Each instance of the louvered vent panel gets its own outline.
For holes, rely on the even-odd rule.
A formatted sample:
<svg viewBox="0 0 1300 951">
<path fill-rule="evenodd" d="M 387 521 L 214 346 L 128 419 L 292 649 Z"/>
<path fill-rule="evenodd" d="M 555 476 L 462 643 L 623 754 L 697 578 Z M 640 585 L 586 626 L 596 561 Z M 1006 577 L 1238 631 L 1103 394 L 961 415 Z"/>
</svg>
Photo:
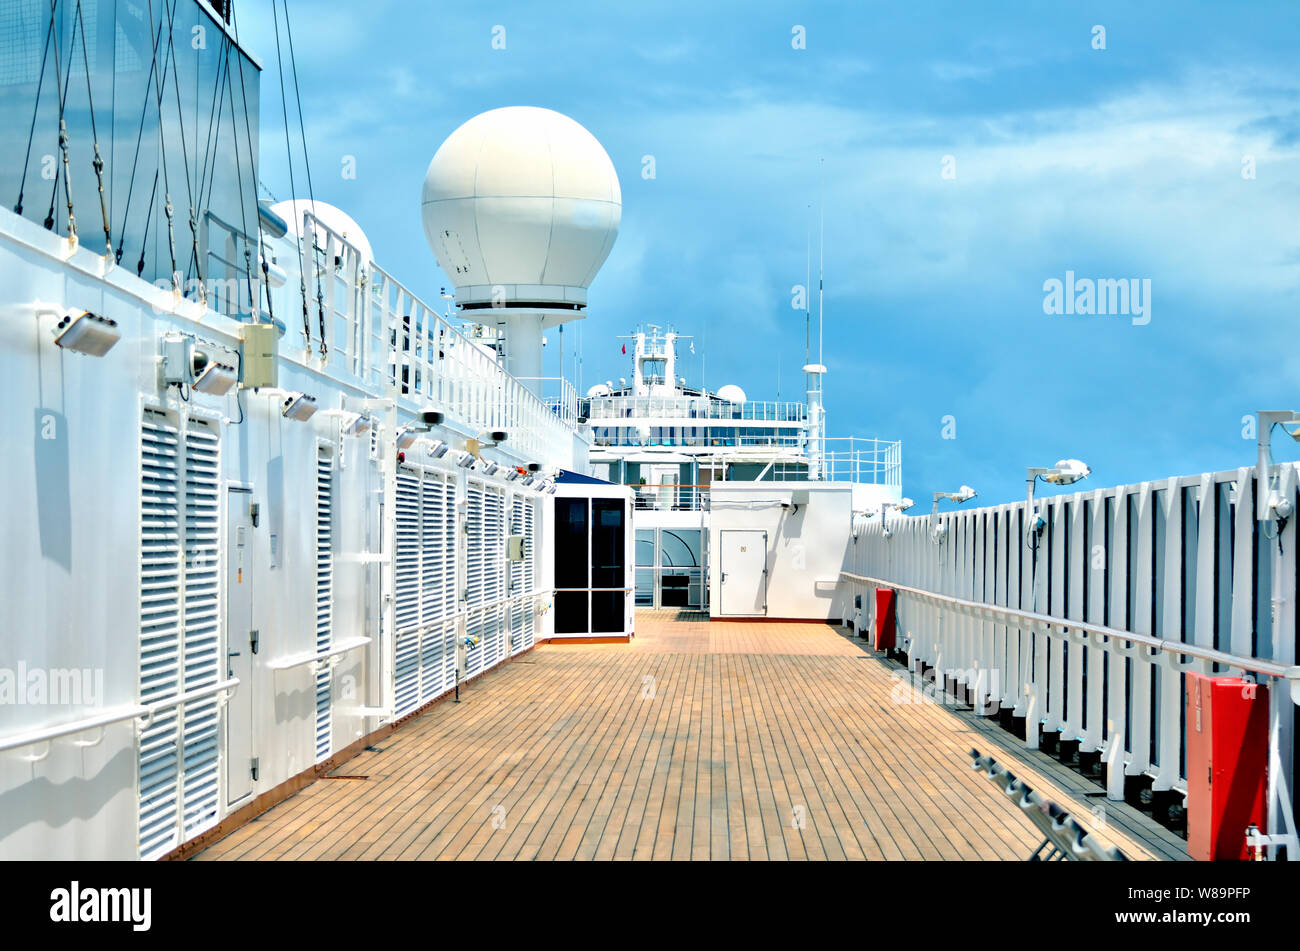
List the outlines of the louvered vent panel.
<svg viewBox="0 0 1300 951">
<path fill-rule="evenodd" d="M 323 446 L 318 449 L 316 485 L 316 653 L 327 651 L 332 643 L 333 576 L 333 450 Z M 327 664 L 315 674 L 316 707 L 315 747 L 317 763 L 327 759 L 331 751 L 332 717 L 332 666 Z"/>
<path fill-rule="evenodd" d="M 506 597 L 505 506 L 504 492 L 500 489 L 490 488 L 485 493 L 484 529 L 485 543 L 484 561 L 485 569 L 484 598 L 486 603 L 495 605 L 485 614 L 485 666 L 492 666 L 502 661 L 506 655 L 505 606 L 499 603 Z"/>
<path fill-rule="evenodd" d="M 403 468 L 397 477 L 396 508 L 395 589 L 395 699 L 396 715 L 401 717 L 419 705 L 420 574 L 421 546 L 421 478 L 417 472 Z"/>
<path fill-rule="evenodd" d="M 485 517 L 485 495 L 482 484 L 470 481 L 468 489 L 467 524 L 466 535 L 466 582 L 467 598 L 466 609 L 471 612 L 466 628 L 469 637 L 478 639 L 478 645 L 466 650 L 466 672 L 470 677 L 482 670 L 485 665 L 487 619 L 484 614 L 475 610 L 485 603 L 487 548 Z"/>
<path fill-rule="evenodd" d="M 524 533 L 525 539 L 525 584 L 523 590 L 528 593 L 536 592 L 535 574 L 536 570 L 536 557 L 537 539 L 535 533 L 537 502 L 529 498 L 525 503 Z M 526 617 L 523 648 L 535 647 L 536 612 L 536 604 L 530 600 L 526 604 Z"/>
<path fill-rule="evenodd" d="M 426 473 L 423 490 L 420 583 L 423 621 L 420 644 L 420 703 L 429 702 L 444 690 L 443 645 L 443 631 L 449 607 L 446 602 L 444 581 L 447 568 L 445 557 L 445 542 L 448 487 L 441 477 Z"/>
<path fill-rule="evenodd" d="M 142 704 L 173 697 L 180 688 L 181 594 L 181 553 L 183 530 L 180 496 L 182 453 L 179 430 L 164 414 L 149 410 L 144 413 L 141 434 L 141 517 L 139 694 Z M 174 708 L 158 716 L 150 726 L 141 731 L 138 755 L 139 787 L 139 847 L 142 858 L 152 858 L 177 844 L 178 775 L 177 718 Z"/>
<path fill-rule="evenodd" d="M 442 530 L 440 539 L 443 570 L 438 582 L 442 592 L 441 597 L 444 619 L 439 629 L 443 665 L 442 680 L 445 690 L 455 686 L 457 651 L 456 638 L 458 601 L 456 592 L 458 539 L 456 524 L 456 489 L 454 481 L 448 480 L 445 486 L 444 506 L 441 515 Z"/>
<path fill-rule="evenodd" d="M 534 503 L 531 499 L 517 497 L 513 500 L 511 534 L 524 537 L 525 560 L 509 563 L 510 581 L 510 593 L 512 597 L 531 593 L 534 589 L 533 575 L 534 557 L 533 519 Z M 535 644 L 534 620 L 535 607 L 530 600 L 520 599 L 512 603 L 510 610 L 512 653 L 520 653 Z"/>
<path fill-rule="evenodd" d="M 215 685 L 220 679 L 220 487 L 219 434 L 216 424 L 205 420 L 190 420 L 185 431 L 185 565 L 184 588 L 184 692 Z M 184 715 L 184 771 L 185 839 L 213 825 L 217 820 L 219 776 L 219 701 L 215 695 L 186 705 Z"/>
</svg>

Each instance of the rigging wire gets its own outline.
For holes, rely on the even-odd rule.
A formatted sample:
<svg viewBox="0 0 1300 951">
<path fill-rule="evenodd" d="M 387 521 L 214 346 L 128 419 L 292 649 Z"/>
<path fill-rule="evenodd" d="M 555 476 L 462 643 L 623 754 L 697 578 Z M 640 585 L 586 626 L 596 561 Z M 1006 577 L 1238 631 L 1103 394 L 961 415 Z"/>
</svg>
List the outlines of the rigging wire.
<svg viewBox="0 0 1300 951">
<path fill-rule="evenodd" d="M 189 224 L 192 236 L 191 260 L 185 272 L 188 277 L 189 266 L 193 265 L 199 285 L 199 301 L 206 304 L 206 291 L 198 244 L 198 225 L 191 182 L 191 174 L 188 161 L 182 104 L 179 87 L 179 68 L 175 60 L 174 42 L 175 26 L 174 21 L 175 1 L 168 10 L 169 31 L 168 44 L 168 55 L 172 63 L 173 85 L 175 93 L 187 193 L 187 198 L 189 205 Z"/>
<path fill-rule="evenodd" d="M 153 58 L 151 62 L 150 71 L 145 84 L 145 95 L 142 102 L 136 142 L 132 163 L 132 168 L 122 222 L 119 231 L 119 244 L 115 253 L 119 264 L 122 256 L 126 229 L 133 195 L 134 183 L 139 161 L 140 150 L 149 101 L 149 92 L 153 84 L 157 62 L 156 55 L 161 36 L 161 23 L 158 30 L 153 33 Z"/>
<path fill-rule="evenodd" d="M 305 121 L 302 109 L 291 28 L 287 0 L 283 0 L 286 24 L 286 34 L 289 46 L 295 93 L 299 117 L 300 133 L 302 142 L 304 162 L 313 214 L 315 214 L 316 208 L 305 135 Z M 316 297 L 318 312 L 321 354 L 323 358 L 327 355 L 326 329 L 321 281 L 317 280 L 316 285 Z M 315 253 L 313 248 L 313 263 L 315 259 Z"/>
<path fill-rule="evenodd" d="M 247 280 L 251 315 L 256 319 L 259 301 L 259 295 L 254 286 L 249 234 L 245 206 L 244 183 L 238 137 L 238 131 L 234 121 L 235 111 L 233 92 L 230 81 L 230 72 L 227 68 L 225 88 L 229 96 L 231 108 L 232 136 L 235 152 L 235 165 L 237 174 L 238 198 L 245 264 L 245 275 Z M 236 50 L 234 56 L 242 55 Z M 260 224 L 255 224 L 259 229 L 260 236 Z M 225 55 L 230 55 L 228 48 Z M 236 316 L 239 309 L 236 305 Z M 219 129 L 217 139 L 219 143 Z M 215 171 L 215 159 L 213 166 Z M 254 190 L 254 202 L 256 197 Z"/>
<path fill-rule="evenodd" d="M 291 189 L 291 194 L 297 195 L 294 177 L 292 155 L 287 114 L 287 104 L 284 88 L 284 77 L 278 21 L 277 4 L 272 0 L 273 18 L 276 36 L 277 59 L 286 145 Z M 297 223 L 296 234 L 300 263 L 299 272 L 304 336 L 307 355 L 312 353 L 312 343 L 305 281 L 306 267 L 300 264 L 304 260 L 303 249 L 302 220 Z M 310 209 L 315 212 L 314 201 Z M 312 258 L 313 264 L 315 259 L 314 252 Z"/>
<path fill-rule="evenodd" d="M 159 171 L 155 168 L 155 175 L 145 222 L 139 260 L 137 264 L 137 276 L 142 276 L 145 265 L 145 256 L 148 240 L 152 211 L 156 197 Z M 121 247 L 117 250 L 120 256 Z"/>
<path fill-rule="evenodd" d="M 23 171 L 17 200 L 14 210 L 16 214 L 21 215 L 23 210 L 23 201 L 26 177 L 29 165 L 31 150 L 34 138 L 34 132 L 39 110 L 40 100 L 54 25 L 53 16 L 47 29 L 32 118 L 26 150 Z"/>
<path fill-rule="evenodd" d="M 56 98 L 58 105 L 59 129 L 59 146 L 62 154 L 63 166 L 64 191 L 68 206 L 68 220 L 69 238 L 75 238 L 76 234 L 70 189 L 67 181 L 69 164 L 67 145 L 68 140 L 64 109 L 65 109 L 67 86 L 61 77 L 61 60 L 57 34 L 54 39 Z M 60 176 L 57 166 L 49 207 L 44 224 L 47 230 L 54 231 L 54 209 L 57 198 Z M 56 8 L 56 0 L 50 0 L 51 18 L 51 28 L 53 29 L 57 19 Z M 73 24 L 73 42 L 75 42 L 76 23 Z M 62 86 L 62 93 L 58 92 Z"/>
<path fill-rule="evenodd" d="M 166 80 L 167 59 L 164 55 L 163 64 L 163 71 L 156 86 L 156 104 L 158 120 L 159 147 L 161 158 L 165 199 L 164 210 L 167 220 L 168 243 L 171 267 L 173 290 L 179 292 L 181 288 L 181 276 L 176 264 L 174 225 L 174 208 L 171 200 L 163 115 L 163 92 Z M 153 0 L 148 0 L 151 33 L 154 26 Z M 159 42 L 153 49 L 153 58 L 156 72 Z M 158 27 L 159 38 L 161 36 L 162 22 L 159 18 Z M 147 228 L 142 244 L 147 244 L 148 238 Z M 167 0 L 162 0 L 165 8 Z M 142 246 L 142 261 L 144 251 Z"/>
<path fill-rule="evenodd" d="M 242 103 L 254 206 L 257 206 L 257 187 L 260 182 L 256 174 L 255 154 L 252 143 L 247 96 L 247 88 L 244 75 L 242 46 L 240 45 L 237 18 L 232 9 L 231 24 L 235 36 L 236 54 L 239 70 Z M 263 241 L 259 214 L 256 230 L 258 245 L 259 264 L 262 277 L 261 283 L 266 289 L 267 315 L 274 321 L 274 315 L 269 280 L 269 266 Z M 234 125 L 234 110 L 232 93 L 232 129 Z M 255 307 L 253 313 L 255 319 L 259 316 Z M 257 306 L 260 306 L 260 292 L 257 297 Z M 237 128 L 233 134 L 237 139 Z M 242 201 L 242 179 L 241 181 L 241 203 Z"/>
<path fill-rule="evenodd" d="M 96 175 L 106 246 L 106 255 L 113 255 L 109 217 L 107 210 L 103 179 L 104 164 L 98 142 L 91 79 L 88 61 L 88 53 L 82 7 L 82 0 L 77 0 L 76 13 L 80 28 L 83 51 L 83 66 L 86 78 L 87 93 L 94 157 L 92 163 Z"/>
<path fill-rule="evenodd" d="M 224 100 L 222 95 L 223 89 L 223 71 L 227 73 L 229 37 L 223 30 L 214 85 L 199 181 L 199 208 L 210 208 L 212 191 L 215 186 L 217 167 L 216 146 L 220 145 L 220 130 Z"/>
</svg>

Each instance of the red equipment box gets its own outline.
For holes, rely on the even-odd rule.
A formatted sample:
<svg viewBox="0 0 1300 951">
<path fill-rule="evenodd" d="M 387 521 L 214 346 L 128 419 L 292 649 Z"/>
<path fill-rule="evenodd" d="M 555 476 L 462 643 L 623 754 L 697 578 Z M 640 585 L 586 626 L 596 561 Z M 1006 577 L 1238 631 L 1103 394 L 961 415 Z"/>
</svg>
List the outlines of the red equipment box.
<svg viewBox="0 0 1300 951">
<path fill-rule="evenodd" d="M 896 590 L 879 587 L 876 591 L 876 626 L 874 646 L 876 650 L 883 651 L 893 649 L 896 641 L 895 620 L 895 604 Z"/>
<path fill-rule="evenodd" d="M 1253 824 L 1266 833 L 1266 794 L 1268 751 L 1268 688 L 1236 677 L 1206 676 L 1188 672 L 1186 676 L 1187 795 L 1187 838 L 1189 855 L 1195 860 L 1247 860 L 1249 856 L 1245 837 L 1247 827 Z"/>
</svg>

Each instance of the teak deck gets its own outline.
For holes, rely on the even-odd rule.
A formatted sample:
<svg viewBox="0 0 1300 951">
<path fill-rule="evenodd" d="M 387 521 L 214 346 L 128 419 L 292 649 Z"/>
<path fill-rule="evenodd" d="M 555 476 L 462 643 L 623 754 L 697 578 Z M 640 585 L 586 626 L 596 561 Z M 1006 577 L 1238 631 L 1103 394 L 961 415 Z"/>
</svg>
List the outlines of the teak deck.
<svg viewBox="0 0 1300 951">
<path fill-rule="evenodd" d="M 636 637 L 630 645 L 544 646 L 464 686 L 461 703 L 442 703 L 381 741 L 381 752 L 365 752 L 200 853 L 199 859 L 1025 859 L 1040 841 L 1032 826 L 992 783 L 969 768 L 969 748 L 988 753 L 1133 859 L 1187 859 L 1184 842 L 1125 804 L 1104 801 L 1098 786 L 966 710 L 917 700 L 911 688 L 898 683 L 905 669 L 869 654 L 835 628 L 822 624 L 709 622 L 702 616 L 663 611 L 638 613 Z"/>
</svg>

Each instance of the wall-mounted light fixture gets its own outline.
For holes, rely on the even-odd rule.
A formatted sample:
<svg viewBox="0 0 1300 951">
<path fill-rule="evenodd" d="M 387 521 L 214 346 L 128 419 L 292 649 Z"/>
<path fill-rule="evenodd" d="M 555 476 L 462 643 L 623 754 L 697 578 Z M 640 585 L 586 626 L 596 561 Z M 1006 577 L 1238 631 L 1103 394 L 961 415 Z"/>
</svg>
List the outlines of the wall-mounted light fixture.
<svg viewBox="0 0 1300 951">
<path fill-rule="evenodd" d="M 1088 465 L 1077 459 L 1064 459 L 1058 461 L 1054 467 L 1027 467 L 1027 496 L 1026 517 L 1029 523 L 1027 533 L 1030 544 L 1041 534 L 1045 526 L 1045 520 L 1035 511 L 1034 498 L 1035 483 L 1038 478 L 1055 485 L 1069 485 L 1087 477 L 1091 471 Z"/>
<path fill-rule="evenodd" d="M 977 491 L 968 485 L 962 485 L 957 492 L 944 492 L 940 491 L 933 494 L 933 504 L 931 517 L 932 521 L 932 539 L 937 543 L 941 542 L 947 532 L 947 523 L 937 523 L 939 500 L 946 499 L 958 504 L 963 503 L 977 497 Z"/>
<path fill-rule="evenodd" d="M 317 410 L 317 402 L 315 397 L 301 393 L 289 393 L 282 402 L 282 414 L 285 418 L 303 421 L 311 418 Z"/>
<path fill-rule="evenodd" d="M 104 356 L 122 336 L 115 320 L 84 310 L 70 310 L 64 313 L 54 329 L 54 341 L 60 348 L 93 356 Z"/>
</svg>

